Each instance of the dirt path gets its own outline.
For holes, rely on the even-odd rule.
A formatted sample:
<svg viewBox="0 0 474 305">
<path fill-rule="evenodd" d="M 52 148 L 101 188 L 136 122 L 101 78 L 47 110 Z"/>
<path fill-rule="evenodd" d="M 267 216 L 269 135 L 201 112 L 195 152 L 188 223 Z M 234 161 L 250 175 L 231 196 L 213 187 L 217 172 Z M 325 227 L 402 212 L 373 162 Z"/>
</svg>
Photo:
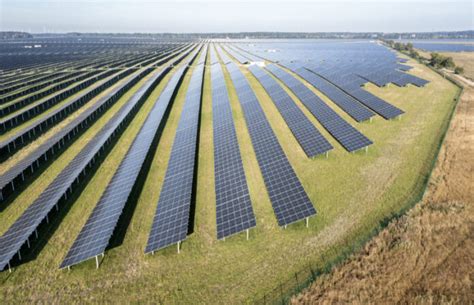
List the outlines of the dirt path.
<svg viewBox="0 0 474 305">
<path fill-rule="evenodd" d="M 428 190 L 423 201 L 414 208 L 405 216 L 393 222 L 377 236 L 367 244 L 363 251 L 355 255 L 346 263 L 336 268 L 332 273 L 320 278 L 307 290 L 292 300 L 292 304 L 413 304 L 437 304 L 441 303 L 468 304 L 474 300 L 473 284 L 474 276 L 474 117 L 474 86 L 460 78 L 466 86 L 440 153 L 436 167 L 431 178 Z"/>
</svg>

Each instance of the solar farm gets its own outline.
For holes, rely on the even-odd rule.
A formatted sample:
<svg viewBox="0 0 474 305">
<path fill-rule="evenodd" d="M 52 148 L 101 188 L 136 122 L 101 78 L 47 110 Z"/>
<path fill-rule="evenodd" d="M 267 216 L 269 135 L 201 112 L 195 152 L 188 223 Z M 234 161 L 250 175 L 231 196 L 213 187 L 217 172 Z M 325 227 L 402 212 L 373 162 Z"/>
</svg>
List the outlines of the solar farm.
<svg viewBox="0 0 474 305">
<path fill-rule="evenodd" d="M 0 275 L 2 298 L 8 301 L 20 300 L 75 302 L 75 294 L 90 302 L 114 302 L 193 303 L 252 303 L 296 271 L 308 265 L 321 267 L 366 238 L 385 220 L 407 207 L 407 196 L 420 190 L 429 175 L 426 165 L 432 163 L 459 89 L 433 71 L 376 41 L 286 40 L 161 40 L 106 37 L 100 38 L 41 38 L 0 42 Z"/>
</svg>

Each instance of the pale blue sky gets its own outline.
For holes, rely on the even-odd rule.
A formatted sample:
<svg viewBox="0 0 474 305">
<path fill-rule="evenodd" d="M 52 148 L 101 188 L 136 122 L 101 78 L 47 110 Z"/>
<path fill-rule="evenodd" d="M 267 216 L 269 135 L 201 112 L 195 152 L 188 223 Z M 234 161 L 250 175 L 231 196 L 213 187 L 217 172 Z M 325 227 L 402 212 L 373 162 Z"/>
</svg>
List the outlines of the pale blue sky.
<svg viewBox="0 0 474 305">
<path fill-rule="evenodd" d="M 20 30 L 32 32 L 69 32 L 73 31 L 84 32 L 226 32 L 249 31 L 301 31 L 308 32 L 331 31 L 381 31 L 385 32 L 412 31 L 465 30 L 474 29 L 473 12 L 473 0 L 420 0 L 416 1 L 402 0 L 332 0 L 310 0 L 283 1 L 257 0 L 251 1 L 219 0 L 181 0 L 169 1 L 159 0 L 155 1 L 143 0 L 52 0 L 38 1 L 32 0 L 0 0 L 0 30 Z"/>
</svg>

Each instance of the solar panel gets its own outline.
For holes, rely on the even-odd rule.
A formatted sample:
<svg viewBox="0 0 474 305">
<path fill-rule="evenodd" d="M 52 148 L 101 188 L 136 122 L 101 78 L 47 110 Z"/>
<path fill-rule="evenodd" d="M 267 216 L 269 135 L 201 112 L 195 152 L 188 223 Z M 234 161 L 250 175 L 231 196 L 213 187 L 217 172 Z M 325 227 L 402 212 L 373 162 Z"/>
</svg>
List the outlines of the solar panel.
<svg viewBox="0 0 474 305">
<path fill-rule="evenodd" d="M 222 69 L 220 64 L 212 66 L 211 74 L 212 94 L 213 127 L 214 147 L 214 161 L 216 208 L 217 238 L 221 239 L 256 226 L 256 221 L 252 207 L 247 183 L 242 162 L 229 99 Z"/>
<path fill-rule="evenodd" d="M 249 63 L 249 60 L 241 54 L 238 52 L 236 52 L 226 46 L 222 45 L 222 48 L 232 55 L 238 61 L 242 64 L 246 64 Z"/>
<path fill-rule="evenodd" d="M 179 121 L 165 177 L 149 237 L 145 251 L 145 253 L 153 252 L 160 249 L 179 242 L 185 239 L 188 233 L 188 229 L 194 179 L 195 163 L 196 152 L 198 143 L 198 129 L 201 105 L 201 99 L 204 70 L 204 65 L 200 64 L 194 68 Z"/>
<path fill-rule="evenodd" d="M 333 110 L 308 88 L 297 79 L 287 72 L 273 64 L 269 64 L 266 68 L 286 85 L 300 100 L 311 113 L 332 136 L 349 152 L 358 150 L 372 144 L 370 140 L 348 123 Z"/>
<path fill-rule="evenodd" d="M 357 84 L 354 86 L 348 86 L 340 83 L 342 81 L 336 82 L 332 81 L 332 78 L 324 78 L 329 82 L 357 100 L 358 101 L 373 111 L 381 116 L 386 119 L 391 119 L 396 117 L 404 113 L 403 111 L 372 94 L 368 92 L 361 87 Z M 310 67 L 306 67 L 306 68 L 319 76 L 324 77 L 324 75 L 320 75 L 314 68 Z"/>
<path fill-rule="evenodd" d="M 95 157 L 103 151 L 109 142 L 123 126 L 127 122 L 132 118 L 149 95 L 160 78 L 163 71 L 155 71 L 152 75 L 133 95 L 126 104 L 121 107 L 118 111 L 98 132 L 74 158 L 56 177 L 39 196 L 0 238 L 0 270 L 2 270 L 7 266 L 14 255 L 19 252 L 21 246 L 27 242 L 29 238 L 42 222 L 47 218 L 49 213 L 59 202 L 62 198 L 67 197 L 68 192 L 75 184 L 83 172 L 87 170 L 88 166 L 95 163 Z"/>
<path fill-rule="evenodd" d="M 216 44 L 215 46 L 218 54 L 219 54 L 219 56 L 224 64 L 226 64 L 232 62 L 226 53 Z"/>
<path fill-rule="evenodd" d="M 307 118 L 291 98 L 273 78 L 262 69 L 255 65 L 251 65 L 249 69 L 253 75 L 257 78 L 270 96 L 282 116 L 298 142 L 301 146 L 308 157 L 314 157 L 317 155 L 325 153 L 331 150 L 333 147 L 322 135 Z"/>
<path fill-rule="evenodd" d="M 324 94 L 343 110 L 348 114 L 355 120 L 359 122 L 367 120 L 374 116 L 374 113 L 349 96 L 341 90 L 321 77 L 298 65 L 291 64 L 287 66 L 294 72 L 299 75 Z"/>
<path fill-rule="evenodd" d="M 169 81 L 163 91 L 155 102 L 145 121 L 130 147 L 96 206 L 61 264 L 59 268 L 64 268 L 81 262 L 103 253 L 108 245 L 110 239 L 116 226 L 120 216 L 134 186 L 147 156 L 152 153 L 150 150 L 152 143 L 157 136 L 158 131 L 164 127 L 166 120 L 162 120 L 172 104 L 172 99 L 187 68 L 186 65 L 178 69 Z"/>
<path fill-rule="evenodd" d="M 261 170 L 268 193 L 279 225 L 284 226 L 293 222 L 304 219 L 317 213 L 284 153 L 256 97 L 244 76 L 237 66 L 232 62 L 227 65 L 227 69 L 230 74 L 240 102 L 259 166 Z"/>
</svg>

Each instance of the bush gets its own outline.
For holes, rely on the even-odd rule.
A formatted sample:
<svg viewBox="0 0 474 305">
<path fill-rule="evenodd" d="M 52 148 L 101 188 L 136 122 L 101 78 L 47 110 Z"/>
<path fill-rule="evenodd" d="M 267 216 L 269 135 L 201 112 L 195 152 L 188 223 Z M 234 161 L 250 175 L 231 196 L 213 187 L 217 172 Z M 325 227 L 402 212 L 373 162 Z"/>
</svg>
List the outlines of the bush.
<svg viewBox="0 0 474 305">
<path fill-rule="evenodd" d="M 454 70 L 455 74 L 463 74 L 464 72 L 464 68 L 459 66 L 456 66 Z"/>
<path fill-rule="evenodd" d="M 445 56 L 438 53 L 431 53 L 430 65 L 437 68 L 454 68 L 455 66 L 453 59 L 450 57 Z"/>
</svg>

